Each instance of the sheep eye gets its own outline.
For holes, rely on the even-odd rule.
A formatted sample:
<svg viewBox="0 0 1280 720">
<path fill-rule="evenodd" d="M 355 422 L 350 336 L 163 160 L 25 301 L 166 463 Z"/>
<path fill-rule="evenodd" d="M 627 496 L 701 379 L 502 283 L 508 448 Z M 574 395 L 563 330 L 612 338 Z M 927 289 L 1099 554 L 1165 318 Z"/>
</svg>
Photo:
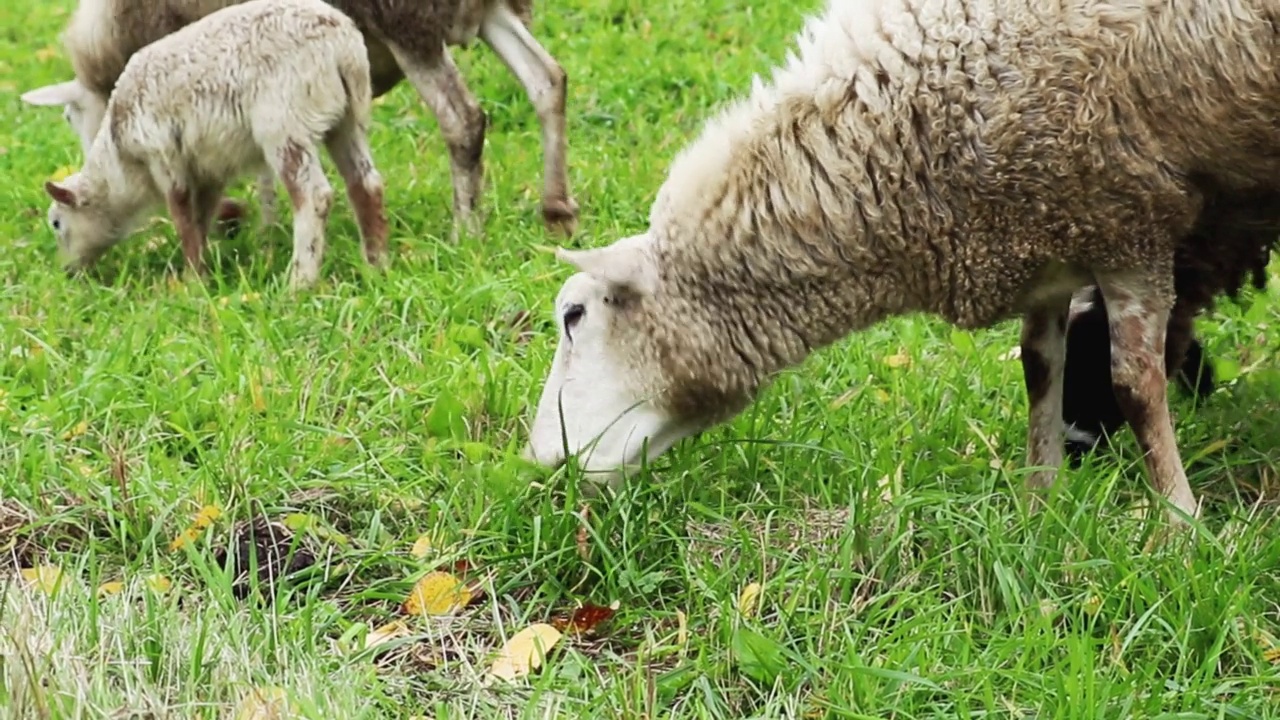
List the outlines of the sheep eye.
<svg viewBox="0 0 1280 720">
<path fill-rule="evenodd" d="M 61 230 L 61 223 L 60 219 L 54 219 L 52 222 L 52 227 L 56 230 Z"/>
<path fill-rule="evenodd" d="M 585 314 L 585 306 L 579 303 L 575 303 L 565 309 L 562 319 L 566 335 L 570 341 L 572 341 L 571 330 L 581 319 Z"/>
</svg>

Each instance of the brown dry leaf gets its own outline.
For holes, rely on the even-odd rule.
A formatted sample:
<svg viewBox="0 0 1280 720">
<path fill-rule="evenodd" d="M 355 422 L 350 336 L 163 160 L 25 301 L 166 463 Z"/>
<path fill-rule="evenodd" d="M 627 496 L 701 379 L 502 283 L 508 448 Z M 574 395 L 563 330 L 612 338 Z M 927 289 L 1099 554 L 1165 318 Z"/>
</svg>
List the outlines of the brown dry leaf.
<svg viewBox="0 0 1280 720">
<path fill-rule="evenodd" d="M 278 687 L 252 688 L 242 699 L 236 708 L 235 720 L 283 720 L 294 716 L 294 710 L 291 705 L 284 690 Z"/>
<path fill-rule="evenodd" d="M 757 582 L 752 582 L 742 589 L 738 599 L 738 611 L 745 617 L 753 617 L 758 608 L 759 602 L 759 598 L 762 588 L 761 584 Z"/>
<path fill-rule="evenodd" d="M 436 571 L 427 574 L 417 582 L 402 606 L 403 611 L 411 615 L 449 615 L 464 607 L 470 602 L 472 595 L 471 587 L 464 584 L 450 573 Z"/>
<path fill-rule="evenodd" d="M 562 637 L 562 633 L 547 623 L 537 623 L 523 629 L 511 637 L 503 647 L 490 668 L 490 675 L 512 681 L 527 674 L 540 666 L 546 655 Z"/>
<path fill-rule="evenodd" d="M 385 624 L 369 632 L 365 641 L 365 650 L 391 641 L 395 639 L 409 635 L 410 631 L 407 625 L 402 621 L 397 620 Z"/>
<path fill-rule="evenodd" d="M 610 619 L 615 613 L 619 604 L 616 600 L 611 606 L 607 607 L 586 603 L 569 614 L 562 615 L 552 620 L 552 624 L 558 631 L 582 634 L 591 633 L 601 624 Z"/>
<path fill-rule="evenodd" d="M 35 568 L 22 568 L 20 572 L 22 577 L 34 588 L 51 595 L 59 588 L 62 572 L 58 566 L 44 565 Z"/>
</svg>

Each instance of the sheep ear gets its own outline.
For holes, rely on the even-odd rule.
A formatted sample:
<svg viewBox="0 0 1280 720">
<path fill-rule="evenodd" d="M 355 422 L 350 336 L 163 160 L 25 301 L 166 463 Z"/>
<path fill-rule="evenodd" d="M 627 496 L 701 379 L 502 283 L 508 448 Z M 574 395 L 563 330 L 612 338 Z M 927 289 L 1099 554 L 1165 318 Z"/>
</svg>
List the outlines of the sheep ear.
<svg viewBox="0 0 1280 720">
<path fill-rule="evenodd" d="M 21 99 L 26 103 L 37 106 L 63 106 L 70 105 L 78 101 L 83 93 L 83 87 L 76 79 L 64 82 L 45 86 L 31 90 L 21 95 Z"/>
<path fill-rule="evenodd" d="M 651 252 L 651 240 L 647 234 L 624 238 L 604 247 L 582 250 L 556 249 L 557 258 L 572 265 L 582 272 L 589 274 L 614 286 L 643 294 L 651 294 L 656 290 L 658 279 L 657 267 Z"/>
<path fill-rule="evenodd" d="M 46 181 L 44 187 L 49 196 L 56 202 L 62 205 L 73 208 L 77 208 L 81 206 L 81 200 L 71 188 L 64 184 L 53 181 Z"/>
</svg>

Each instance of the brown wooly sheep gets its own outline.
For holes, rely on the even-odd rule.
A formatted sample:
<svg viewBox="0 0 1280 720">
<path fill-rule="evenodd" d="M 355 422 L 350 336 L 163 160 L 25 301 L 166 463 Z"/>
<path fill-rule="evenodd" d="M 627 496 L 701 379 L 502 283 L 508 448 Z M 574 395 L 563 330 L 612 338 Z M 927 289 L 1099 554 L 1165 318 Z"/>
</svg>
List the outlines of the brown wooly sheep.
<svg viewBox="0 0 1280 720">
<path fill-rule="evenodd" d="M 1069 305 L 1076 289 L 1095 283 L 1107 299 L 1115 392 L 1145 452 L 1149 479 L 1178 511 L 1200 512 L 1179 456 L 1167 403 L 1163 359 L 1166 323 L 1174 300 L 1174 248 L 1191 230 L 1202 204 L 1196 177 L 1207 177 L 1229 191 L 1277 182 L 1280 142 L 1279 4 L 1269 0 L 1202 3 L 1191 0 L 958 0 L 926 4 L 908 0 L 834 1 L 804 28 L 798 49 L 766 84 L 756 80 L 751 94 L 722 110 L 675 160 L 654 202 L 647 231 L 601 248 L 558 253 L 580 271 L 565 282 L 555 302 L 563 333 L 531 424 L 527 457 L 554 467 L 573 454 L 585 471 L 611 475 L 741 411 L 774 374 L 850 333 L 894 315 L 924 311 L 965 328 L 987 327 L 1006 318 L 1022 317 L 1021 356 L 1030 405 L 1027 445 L 1033 489 L 1050 485 L 1063 459 L 1062 381 Z"/>
<path fill-rule="evenodd" d="M 328 0 L 351 17 L 363 31 L 372 72 L 374 98 L 387 93 L 406 76 L 435 115 L 450 152 L 453 184 L 454 240 L 460 227 L 476 233 L 480 228 L 476 213 L 483 182 L 482 152 L 487 118 L 454 64 L 446 45 L 466 45 L 477 37 L 492 48 L 522 84 L 536 110 L 541 124 L 544 161 L 542 212 L 547 227 L 571 235 L 577 226 L 578 206 L 570 194 L 567 172 L 566 100 L 567 76 L 563 69 L 527 30 L 533 0 Z M 107 100 L 129 58 L 141 48 L 212 12 L 241 0 L 81 0 L 62 37 L 76 75 L 73 80 L 32 90 L 21 97 L 32 105 L 63 105 L 65 117 L 79 136 L 85 153 L 101 123 Z M 274 180 L 267 172 L 258 181 L 263 223 L 274 223 Z M 220 205 L 219 216 L 233 221 L 244 213 L 240 203 L 227 199 Z"/>
<path fill-rule="evenodd" d="M 372 111 L 368 60 L 361 33 L 350 18 L 322 0 L 252 0 L 211 13 L 132 54 L 106 106 L 103 123 L 89 148 L 83 168 L 63 181 L 44 184 L 53 201 L 48 216 L 69 272 L 89 265 L 133 230 L 147 209 L 166 202 L 189 266 L 203 273 L 203 250 L 208 229 L 226 183 L 246 172 L 268 165 L 282 179 L 294 206 L 294 251 L 289 283 L 295 287 L 311 285 L 318 279 L 332 192 L 316 149 L 323 142 L 343 177 L 364 244 L 366 260 L 378 267 L 385 263 L 387 227 L 383 205 L 383 185 L 368 148 L 367 133 Z"/>
<path fill-rule="evenodd" d="M 1263 191 L 1233 195 L 1210 194 L 1192 233 L 1179 244 L 1175 257 L 1174 286 L 1177 295 L 1167 328 L 1165 373 L 1202 398 L 1213 391 L 1215 382 L 1212 366 L 1194 335 L 1193 321 L 1200 313 L 1211 309 L 1222 293 L 1234 302 L 1247 281 L 1260 291 L 1267 283 L 1266 268 L 1280 234 L 1280 192 Z M 1063 413 L 1067 431 L 1068 456 L 1075 462 L 1125 425 L 1124 415 L 1112 390 L 1110 341 L 1105 300 L 1095 286 L 1076 294 L 1068 327 Z"/>
</svg>

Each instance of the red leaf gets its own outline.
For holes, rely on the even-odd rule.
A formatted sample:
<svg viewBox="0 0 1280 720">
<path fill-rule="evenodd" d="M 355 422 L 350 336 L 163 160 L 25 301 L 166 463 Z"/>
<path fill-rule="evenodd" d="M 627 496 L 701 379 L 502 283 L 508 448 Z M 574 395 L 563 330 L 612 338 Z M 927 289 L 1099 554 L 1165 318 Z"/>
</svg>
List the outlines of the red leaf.
<svg viewBox="0 0 1280 720">
<path fill-rule="evenodd" d="M 552 625 L 563 632 L 573 632 L 581 634 L 591 633 L 601 624 L 611 618 L 617 611 L 613 608 L 600 606 L 588 603 L 573 611 L 572 615 L 562 615 L 552 620 Z"/>
</svg>

